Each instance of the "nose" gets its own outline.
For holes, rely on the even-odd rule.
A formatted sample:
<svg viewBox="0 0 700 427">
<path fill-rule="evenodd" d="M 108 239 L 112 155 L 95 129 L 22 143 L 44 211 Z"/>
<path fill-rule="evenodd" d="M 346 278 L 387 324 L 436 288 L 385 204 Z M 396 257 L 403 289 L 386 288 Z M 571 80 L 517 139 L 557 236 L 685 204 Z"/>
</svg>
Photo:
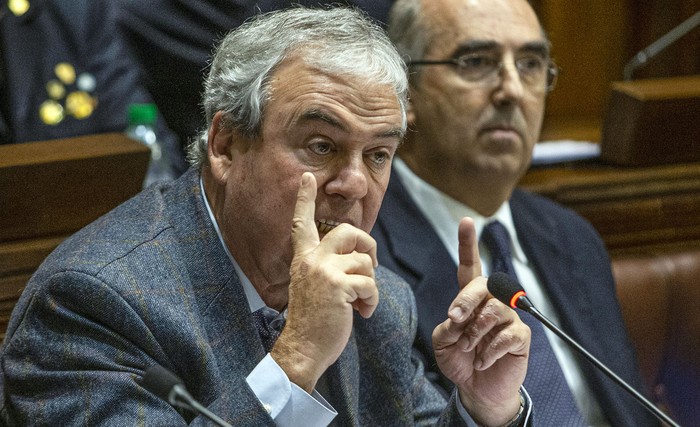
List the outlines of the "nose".
<svg viewBox="0 0 700 427">
<path fill-rule="evenodd" d="M 347 200 L 358 200 L 364 197 L 368 191 L 368 179 L 362 158 L 353 158 L 343 161 L 338 167 L 332 177 L 325 186 L 325 190 L 327 194 L 335 194 L 340 196 Z"/>
<path fill-rule="evenodd" d="M 514 61 L 509 59 L 503 61 L 499 71 L 500 83 L 496 88 L 493 94 L 494 102 L 499 105 L 504 104 L 517 103 L 523 97 L 524 89 L 521 78 Z"/>
</svg>

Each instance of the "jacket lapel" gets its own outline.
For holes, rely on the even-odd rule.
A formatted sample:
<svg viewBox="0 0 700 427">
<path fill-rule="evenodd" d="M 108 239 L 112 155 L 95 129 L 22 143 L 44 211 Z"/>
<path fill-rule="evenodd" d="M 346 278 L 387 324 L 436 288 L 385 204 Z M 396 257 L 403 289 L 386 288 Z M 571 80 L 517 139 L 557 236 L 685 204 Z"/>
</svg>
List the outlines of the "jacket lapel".
<svg viewBox="0 0 700 427">
<path fill-rule="evenodd" d="M 265 355 L 259 336 L 251 320 L 248 304 L 241 284 L 212 224 L 201 196 L 198 172 L 190 169 L 184 178 L 186 185 L 175 186 L 174 191 L 167 193 L 168 200 L 174 207 L 171 211 L 171 222 L 174 226 L 180 242 L 181 257 L 185 262 L 185 273 L 189 278 L 199 313 L 199 320 L 206 334 L 201 340 L 211 346 L 211 352 L 216 356 L 216 361 L 203 361 L 203 363 L 216 363 L 221 378 L 245 378 L 248 374 Z"/>
<path fill-rule="evenodd" d="M 561 233 L 554 221 L 547 217 L 543 218 L 542 213 L 529 204 L 520 190 L 516 190 L 511 199 L 511 207 L 515 227 L 520 243 L 559 317 L 560 325 L 569 334 L 579 340 L 585 340 L 588 331 L 595 330 L 594 322 L 595 317 L 588 293 L 590 288 L 584 284 L 589 280 L 584 271 L 580 271 L 576 258 L 587 254 L 574 254 L 571 245 L 563 238 L 571 233 Z"/>
</svg>

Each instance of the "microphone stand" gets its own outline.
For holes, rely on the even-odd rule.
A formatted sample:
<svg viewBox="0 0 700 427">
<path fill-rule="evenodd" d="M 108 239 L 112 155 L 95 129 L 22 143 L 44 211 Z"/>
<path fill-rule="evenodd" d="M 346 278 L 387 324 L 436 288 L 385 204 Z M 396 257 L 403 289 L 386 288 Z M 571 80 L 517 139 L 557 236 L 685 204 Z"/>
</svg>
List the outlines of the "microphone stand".
<svg viewBox="0 0 700 427">
<path fill-rule="evenodd" d="M 696 27 L 700 24 L 700 11 L 681 23 L 663 36 L 635 55 L 625 66 L 623 72 L 624 80 L 631 80 L 633 72 L 640 66 L 644 64 L 650 59 L 654 57 L 660 52 L 668 47 L 680 38 Z"/>
<path fill-rule="evenodd" d="M 181 379 L 165 368 L 156 364 L 146 370 L 143 377 L 137 381 L 138 384 L 176 408 L 182 408 L 203 416 L 220 427 L 232 427 L 231 425 L 208 409 L 192 397 L 185 387 Z"/>
<path fill-rule="evenodd" d="M 183 408 L 202 415 L 220 427 L 231 427 L 233 426 L 209 410 L 201 404 L 190 395 L 182 384 L 177 384 L 172 389 L 167 400 L 171 405 Z"/>
<path fill-rule="evenodd" d="M 532 304 L 524 295 L 518 298 L 517 306 L 526 311 L 532 315 L 563 340 L 575 349 L 616 383 L 626 390 L 642 404 L 655 416 L 661 421 L 672 427 L 681 427 L 679 425 L 647 399 L 601 362 L 594 356 L 575 341 L 548 319 L 536 308 Z"/>
</svg>

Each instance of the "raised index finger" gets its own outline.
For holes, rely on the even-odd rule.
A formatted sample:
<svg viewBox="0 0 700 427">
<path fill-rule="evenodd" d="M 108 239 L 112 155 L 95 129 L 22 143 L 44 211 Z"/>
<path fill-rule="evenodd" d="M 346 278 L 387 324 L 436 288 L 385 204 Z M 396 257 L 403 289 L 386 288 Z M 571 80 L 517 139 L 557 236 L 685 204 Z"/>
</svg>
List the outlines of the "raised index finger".
<svg viewBox="0 0 700 427">
<path fill-rule="evenodd" d="M 305 172 L 302 176 L 300 188 L 299 187 L 292 223 L 292 242 L 294 253 L 298 254 L 314 248 L 319 245 L 319 236 L 315 221 L 315 202 L 317 191 L 315 176 L 309 172 Z"/>
<path fill-rule="evenodd" d="M 458 238 L 459 240 L 459 255 L 458 278 L 458 282 L 461 289 L 474 279 L 482 274 L 481 264 L 475 227 L 472 219 L 468 217 L 464 217 L 459 224 Z"/>
</svg>

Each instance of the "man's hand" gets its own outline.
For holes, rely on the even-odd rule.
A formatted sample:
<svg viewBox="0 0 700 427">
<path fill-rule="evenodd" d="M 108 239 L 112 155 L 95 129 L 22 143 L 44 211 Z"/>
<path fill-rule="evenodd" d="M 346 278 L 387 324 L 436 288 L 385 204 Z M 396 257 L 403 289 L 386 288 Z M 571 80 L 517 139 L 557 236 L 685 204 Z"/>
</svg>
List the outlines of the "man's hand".
<svg viewBox="0 0 700 427">
<path fill-rule="evenodd" d="M 308 392 L 313 390 L 319 377 L 339 356 L 347 344 L 352 329 L 353 309 L 366 318 L 372 315 L 378 303 L 378 292 L 374 278 L 374 269 L 377 265 L 376 244 L 373 238 L 363 231 L 348 224 L 339 225 L 320 240 L 315 221 L 316 180 L 313 174 L 306 172 L 302 177 L 302 182 L 298 192 L 292 227 L 292 240 L 294 256 L 290 270 L 289 300 L 286 326 L 271 352 L 273 358 L 286 373 L 290 380 Z"/>
<path fill-rule="evenodd" d="M 448 309 L 448 319 L 436 327 L 433 333 L 433 346 L 438 364 L 442 372 L 457 385 L 461 401 L 472 417 L 478 422 L 485 425 L 503 425 L 516 414 L 520 406 L 519 389 L 526 375 L 530 341 L 530 330 L 518 317 L 514 311 L 494 298 L 488 291 L 485 278 L 481 276 L 481 267 L 475 229 L 471 219 L 465 217 L 459 224 L 459 253 L 458 280 L 461 291 Z"/>
</svg>

